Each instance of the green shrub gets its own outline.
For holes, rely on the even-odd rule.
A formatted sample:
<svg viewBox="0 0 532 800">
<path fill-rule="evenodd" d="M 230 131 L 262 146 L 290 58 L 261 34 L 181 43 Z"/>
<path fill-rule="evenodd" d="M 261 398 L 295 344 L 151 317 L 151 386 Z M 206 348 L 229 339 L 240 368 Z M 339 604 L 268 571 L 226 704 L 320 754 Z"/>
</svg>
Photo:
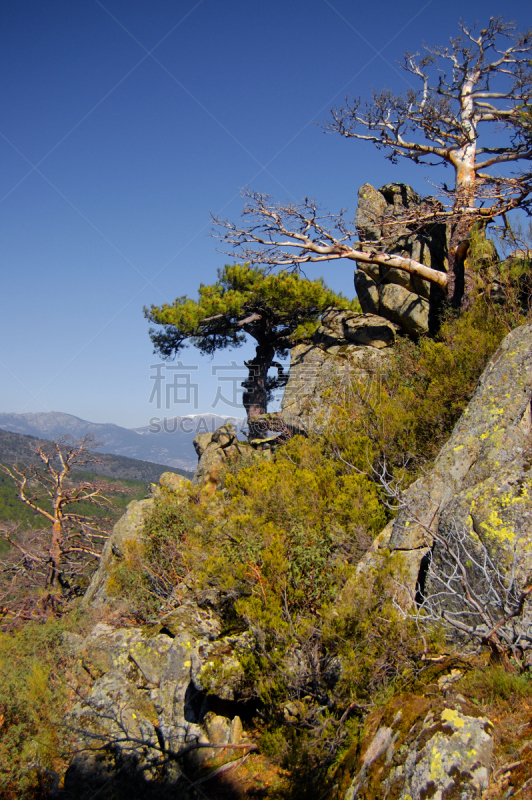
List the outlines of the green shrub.
<svg viewBox="0 0 532 800">
<path fill-rule="evenodd" d="M 68 675 L 72 660 L 65 651 L 61 638 L 67 624 L 78 624 L 75 619 L 66 617 L 61 620 L 51 620 L 45 623 L 28 623 L 15 633 L 0 633 L 0 744 L 0 795 L 4 798 L 25 798 L 33 800 L 47 796 L 54 779 L 53 773 L 62 774 L 66 766 L 65 755 L 68 748 L 67 732 L 63 724 L 64 715 L 71 697 L 71 691 L 68 685 Z"/>
<path fill-rule="evenodd" d="M 119 590 L 132 596 L 146 619 L 180 601 L 181 591 L 215 591 L 227 631 L 248 631 L 248 646 L 238 655 L 244 671 L 241 693 L 260 702 L 260 728 L 262 750 L 296 777 L 331 764 L 343 742 L 357 735 L 358 723 L 352 715 L 339 722 L 349 707 L 364 708 L 386 700 L 394 692 L 422 684 L 427 650 L 436 654 L 444 642 L 438 629 L 421 637 L 417 629 L 399 613 L 391 598 L 397 587 L 398 558 L 383 554 L 370 577 L 356 576 L 356 564 L 392 515 L 378 475 L 407 484 L 431 463 L 474 393 L 479 377 L 511 326 L 526 320 L 525 311 L 506 310 L 493 302 L 482 274 L 493 265 L 493 247 L 474 242 L 470 256 L 478 265 L 478 288 L 473 308 L 460 316 L 448 312 L 436 338 L 423 337 L 416 342 L 403 337 L 383 361 L 382 373 L 373 385 L 355 381 L 349 393 L 328 405 L 331 413 L 322 435 L 292 438 L 271 459 L 229 464 L 221 490 L 209 496 L 194 488 L 178 498 L 162 491 L 144 528 L 143 542 L 130 551 L 112 576 Z M 501 677 L 496 692 L 505 691 Z"/>
<path fill-rule="evenodd" d="M 477 669 L 470 672 L 461 682 L 460 686 L 464 693 L 478 701 L 490 704 L 520 698 L 532 696 L 532 681 L 528 674 L 518 674 L 509 672 L 501 666 L 493 666 L 483 670 Z"/>
<path fill-rule="evenodd" d="M 385 463 L 389 472 L 397 477 L 404 475 L 404 485 L 413 480 L 435 457 L 449 436 L 472 396 L 482 372 L 508 332 L 531 319 L 530 303 L 520 301 L 521 288 L 503 277 L 511 269 L 497 263 L 497 274 L 504 285 L 506 294 L 505 303 L 496 302 L 491 295 L 492 277 L 485 275 L 487 254 L 493 259 L 493 245 L 483 238 L 473 237 L 471 258 L 475 264 L 478 279 L 474 304 L 470 310 L 459 315 L 450 309 L 444 315 L 438 335 L 433 338 L 425 336 L 414 342 L 406 337 L 400 337 L 388 359 L 384 359 L 379 373 L 369 391 L 366 381 L 355 381 L 341 403 L 337 405 L 327 438 L 330 449 L 359 469 L 371 472 L 371 468 Z M 361 448 L 365 455 L 365 464 L 360 462 Z"/>
</svg>

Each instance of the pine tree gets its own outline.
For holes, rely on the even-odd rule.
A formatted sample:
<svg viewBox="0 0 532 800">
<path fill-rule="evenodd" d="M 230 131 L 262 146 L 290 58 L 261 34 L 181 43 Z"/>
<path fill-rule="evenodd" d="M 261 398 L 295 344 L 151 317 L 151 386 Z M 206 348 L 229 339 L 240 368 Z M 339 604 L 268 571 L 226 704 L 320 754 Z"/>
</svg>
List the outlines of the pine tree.
<svg viewBox="0 0 532 800">
<path fill-rule="evenodd" d="M 286 377 L 276 357 L 285 357 L 292 347 L 310 338 L 319 325 L 320 316 L 328 307 L 357 308 L 357 301 L 351 302 L 328 288 L 321 279 L 311 281 L 295 273 L 282 272 L 272 275 L 264 268 L 247 265 L 232 265 L 218 271 L 218 281 L 211 285 L 200 285 L 197 301 L 185 296 L 179 297 L 172 303 L 145 309 L 145 315 L 152 322 L 162 326 L 162 330 L 151 329 L 150 334 L 156 352 L 166 359 L 174 358 L 189 341 L 204 354 L 212 354 L 220 349 L 241 347 L 249 334 L 256 342 L 255 357 L 246 363 L 249 377 L 242 384 L 245 389 L 243 402 L 250 424 L 254 418 L 267 413 L 267 403 L 272 391 L 286 382 Z M 275 377 L 267 376 L 272 365 L 278 369 Z"/>
</svg>

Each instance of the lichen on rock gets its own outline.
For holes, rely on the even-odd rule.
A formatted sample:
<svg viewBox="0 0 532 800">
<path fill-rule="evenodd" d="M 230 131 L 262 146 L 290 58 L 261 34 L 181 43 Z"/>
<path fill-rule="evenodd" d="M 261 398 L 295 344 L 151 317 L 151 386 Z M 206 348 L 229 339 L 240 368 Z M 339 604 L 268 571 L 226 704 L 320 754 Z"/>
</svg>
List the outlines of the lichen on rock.
<svg viewBox="0 0 532 800">
<path fill-rule="evenodd" d="M 343 392 L 349 392 L 352 381 L 373 382 L 387 356 L 387 349 L 394 344 L 398 327 L 388 320 L 373 314 L 359 314 L 349 311 L 341 311 L 333 309 L 323 314 L 321 327 L 316 331 L 311 344 L 302 344 L 292 348 L 289 379 L 283 396 L 281 417 L 293 431 L 305 433 L 323 430 L 332 412 L 331 391 L 340 399 Z"/>
<path fill-rule="evenodd" d="M 392 183 L 384 186 L 377 190 L 369 184 L 364 184 L 359 190 L 355 222 L 363 247 L 377 241 L 385 243 L 386 252 L 405 255 L 437 270 L 447 271 L 447 238 L 444 224 L 432 224 L 414 232 L 402 219 L 407 220 L 415 210 L 425 205 L 438 203 L 432 198 L 422 198 L 407 185 Z M 355 274 L 355 287 L 363 312 L 371 314 L 377 314 L 399 325 L 404 332 L 416 337 L 432 328 L 431 315 L 435 314 L 442 301 L 442 293 L 437 287 L 417 277 L 396 269 L 373 265 L 360 265 Z"/>
<path fill-rule="evenodd" d="M 124 556 L 127 547 L 131 545 L 135 546 L 139 544 L 141 540 L 146 519 L 153 507 L 154 502 L 152 498 L 138 501 L 133 501 L 128 505 L 125 513 L 116 523 L 110 536 L 106 543 L 100 559 L 99 566 L 92 578 L 83 600 L 85 606 L 109 604 L 113 603 L 112 595 L 109 591 L 108 584 L 114 567 Z"/>
<path fill-rule="evenodd" d="M 493 555 L 501 567 L 513 564 L 518 567 L 517 578 L 527 575 L 532 567 L 532 506 L 530 500 L 532 488 L 532 430 L 531 413 L 532 391 L 532 325 L 524 325 L 514 330 L 506 337 L 488 365 L 467 408 L 437 458 L 430 472 L 412 484 L 404 494 L 402 507 L 393 524 L 391 535 L 376 540 L 376 548 L 406 556 L 415 567 L 409 587 L 409 597 L 413 600 L 422 559 L 433 545 L 431 530 L 445 536 L 448 531 L 459 529 L 478 537 Z M 360 569 L 370 568 L 376 557 L 373 551 L 362 560 Z M 515 552 L 520 557 L 514 562 Z"/>
<path fill-rule="evenodd" d="M 198 466 L 192 481 L 192 485 L 200 487 L 208 493 L 214 493 L 222 483 L 225 475 L 230 465 L 234 465 L 239 460 L 244 463 L 263 458 L 269 458 L 269 453 L 265 451 L 259 451 L 246 441 L 239 441 L 234 427 L 231 423 L 227 423 L 211 434 L 207 433 L 199 434 L 194 440 L 194 445 L 199 459 Z"/>
<path fill-rule="evenodd" d="M 346 778 L 351 780 L 343 795 L 344 800 L 384 800 L 393 796 L 399 800 L 415 800 L 457 798 L 468 800 L 479 798 L 488 784 L 492 764 L 493 748 L 493 724 L 460 696 L 444 698 L 438 696 L 431 698 L 414 695 L 404 695 L 395 698 L 382 709 L 371 714 L 365 725 L 366 734 L 358 754 L 347 754 L 336 776 L 345 785 Z"/>
</svg>

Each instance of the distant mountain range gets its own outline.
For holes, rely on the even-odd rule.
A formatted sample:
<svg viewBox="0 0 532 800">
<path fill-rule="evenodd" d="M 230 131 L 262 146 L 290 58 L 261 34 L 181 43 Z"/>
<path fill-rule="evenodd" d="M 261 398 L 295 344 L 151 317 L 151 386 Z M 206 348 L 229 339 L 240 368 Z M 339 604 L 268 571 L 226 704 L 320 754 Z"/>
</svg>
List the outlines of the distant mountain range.
<svg viewBox="0 0 532 800">
<path fill-rule="evenodd" d="M 152 426 L 130 429 L 113 424 L 93 423 L 63 412 L 41 412 L 21 414 L 0 413 L 0 430 L 51 440 L 67 435 L 77 440 L 87 435 L 93 436 L 97 444 L 96 451 L 159 464 L 187 471 L 196 471 L 197 459 L 193 445 L 193 439 L 198 433 L 213 432 L 230 418 L 239 429 L 243 427 L 245 420 L 207 414 L 166 419 Z"/>
<path fill-rule="evenodd" d="M 192 472 L 150 462 L 104 453 L 98 455 L 98 461 L 89 465 L 74 467 L 75 471 L 84 471 L 110 477 L 117 480 L 127 479 L 147 483 L 157 483 L 162 473 L 166 471 L 171 471 L 192 478 Z M 37 447 L 48 444 L 45 440 L 36 437 L 0 430 L 0 463 L 8 465 L 18 464 L 23 465 L 37 464 L 41 463 L 35 452 Z M 0 484 L 6 481 L 5 477 L 0 472 Z"/>
</svg>

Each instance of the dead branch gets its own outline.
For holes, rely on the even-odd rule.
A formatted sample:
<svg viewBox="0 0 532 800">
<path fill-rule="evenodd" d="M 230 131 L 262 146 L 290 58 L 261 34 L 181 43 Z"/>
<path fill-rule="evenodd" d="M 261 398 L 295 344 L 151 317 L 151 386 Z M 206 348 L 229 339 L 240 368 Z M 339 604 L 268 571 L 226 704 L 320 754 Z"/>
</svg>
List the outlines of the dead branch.
<svg viewBox="0 0 532 800">
<path fill-rule="evenodd" d="M 36 448 L 37 462 L 24 467 L 16 464 L 11 467 L 0 465 L 0 469 L 11 478 L 17 489 L 18 499 L 51 525 L 40 530 L 23 531 L 20 527 L 6 525 L 0 526 L 0 536 L 10 547 L 1 563 L 3 584 L 9 586 L 9 591 L 5 591 L 1 615 L 8 628 L 15 620 L 38 617 L 50 612 L 59 613 L 65 602 L 79 591 L 76 587 L 79 577 L 86 572 L 91 563 L 99 560 L 103 546 L 108 536 L 109 519 L 75 511 L 80 503 L 90 504 L 101 510 L 113 508 L 108 493 L 118 488 L 101 480 L 75 482 L 71 475 L 73 468 L 97 462 L 99 458 L 93 451 L 95 444 L 90 437 L 77 441 L 71 441 L 65 438 Z"/>
<path fill-rule="evenodd" d="M 325 131 L 372 143 L 394 163 L 401 157 L 420 164 L 449 166 L 454 172 L 454 187 L 442 186 L 443 203 L 428 204 L 390 224 L 377 242 L 358 242 L 354 224 L 346 221 L 344 211 L 334 215 L 322 212 L 315 201 L 306 198 L 299 204 L 274 204 L 267 195 L 245 189 L 244 220 L 240 225 L 214 217 L 215 235 L 230 249 L 222 251 L 251 262 L 300 269 L 302 264 L 340 259 L 354 260 L 362 271 L 367 264 L 394 268 L 427 280 L 445 290 L 453 305 L 469 307 L 472 285 L 464 263 L 467 250 L 458 246 L 468 239 L 475 221 L 486 224 L 519 208 L 532 211 L 532 132 L 526 111 L 532 100 L 532 33 L 517 33 L 513 25 L 493 17 L 479 33 L 460 22 L 460 34 L 445 47 L 425 48 L 425 55 L 407 53 L 401 65 L 420 86 L 398 96 L 387 90 L 374 93 L 369 101 L 347 98 L 344 107 L 331 110 L 331 119 L 325 123 Z M 387 252 L 393 225 L 424 226 L 442 222 L 448 225 L 451 262 L 447 275 L 402 254 Z M 497 144 L 489 135 L 496 131 Z"/>
</svg>

